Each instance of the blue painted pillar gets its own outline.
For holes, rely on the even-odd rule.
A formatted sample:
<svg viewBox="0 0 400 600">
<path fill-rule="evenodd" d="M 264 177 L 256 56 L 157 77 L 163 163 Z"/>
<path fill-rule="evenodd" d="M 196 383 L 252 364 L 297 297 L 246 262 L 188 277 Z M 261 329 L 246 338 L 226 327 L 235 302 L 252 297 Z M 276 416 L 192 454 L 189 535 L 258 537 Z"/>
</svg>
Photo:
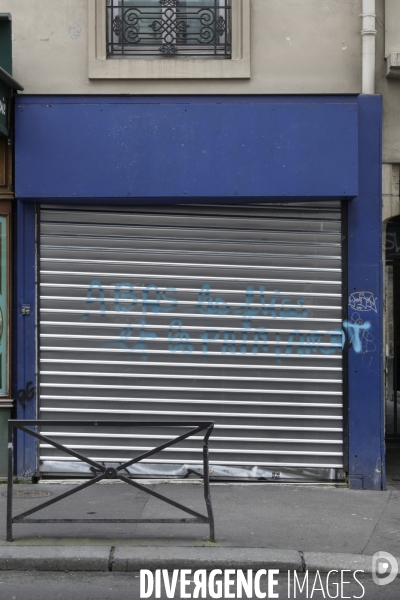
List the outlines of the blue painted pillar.
<svg viewBox="0 0 400 600">
<path fill-rule="evenodd" d="M 14 386 L 16 402 L 16 418 L 36 419 L 36 330 L 35 326 L 36 316 L 36 217 L 35 204 L 16 201 L 15 260 L 16 266 L 14 316 L 15 335 L 14 362 Z M 36 474 L 36 442 L 34 438 L 17 431 L 16 436 L 16 474 L 20 477 L 26 477 L 30 478 Z"/>
<path fill-rule="evenodd" d="M 359 96 L 359 196 L 349 203 L 348 214 L 349 235 L 348 240 L 348 336 L 350 343 L 348 358 L 349 414 L 349 487 L 378 490 L 385 486 L 384 475 L 384 412 L 383 389 L 383 322 L 382 208 L 381 178 L 382 160 L 381 151 L 382 105 L 380 96 Z"/>
</svg>

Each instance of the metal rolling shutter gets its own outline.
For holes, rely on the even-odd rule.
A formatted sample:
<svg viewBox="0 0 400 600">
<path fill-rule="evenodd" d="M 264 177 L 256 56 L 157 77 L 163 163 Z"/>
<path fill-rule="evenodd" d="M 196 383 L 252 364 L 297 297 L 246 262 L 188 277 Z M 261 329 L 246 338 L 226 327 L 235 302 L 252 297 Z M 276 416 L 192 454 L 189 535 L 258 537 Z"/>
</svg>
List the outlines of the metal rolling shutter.
<svg viewBox="0 0 400 600">
<path fill-rule="evenodd" d="M 211 445 L 211 461 L 215 476 L 297 478 L 309 480 L 341 478 L 343 465 L 342 302 L 341 212 L 339 203 L 256 204 L 241 206 L 74 207 L 42 206 L 40 220 L 40 419 L 133 419 L 180 420 L 212 418 L 216 424 Z M 153 431 L 99 430 L 89 433 L 64 429 L 58 432 L 58 440 L 102 461 L 118 462 L 130 459 L 141 450 L 153 446 Z M 149 460 L 148 473 L 182 475 L 198 470 L 201 462 L 201 444 L 187 440 L 181 446 Z M 43 473 L 75 473 L 86 468 L 51 447 L 40 445 L 40 465 Z M 170 437 L 172 432 L 162 429 L 155 432 L 161 439 Z"/>
</svg>

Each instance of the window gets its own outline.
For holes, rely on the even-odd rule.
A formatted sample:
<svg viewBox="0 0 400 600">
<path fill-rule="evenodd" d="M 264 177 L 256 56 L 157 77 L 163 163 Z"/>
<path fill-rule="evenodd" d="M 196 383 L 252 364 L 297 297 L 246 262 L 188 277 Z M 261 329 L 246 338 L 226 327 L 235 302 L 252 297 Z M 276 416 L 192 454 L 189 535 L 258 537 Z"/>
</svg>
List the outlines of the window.
<svg viewBox="0 0 400 600">
<path fill-rule="evenodd" d="M 199 79 L 250 78 L 250 0 L 88 0 L 88 66 L 90 79 Z"/>
<path fill-rule="evenodd" d="M 107 58 L 114 57 L 159 56 L 192 57 L 203 56 L 231 58 L 230 0 L 107 0 Z"/>
</svg>

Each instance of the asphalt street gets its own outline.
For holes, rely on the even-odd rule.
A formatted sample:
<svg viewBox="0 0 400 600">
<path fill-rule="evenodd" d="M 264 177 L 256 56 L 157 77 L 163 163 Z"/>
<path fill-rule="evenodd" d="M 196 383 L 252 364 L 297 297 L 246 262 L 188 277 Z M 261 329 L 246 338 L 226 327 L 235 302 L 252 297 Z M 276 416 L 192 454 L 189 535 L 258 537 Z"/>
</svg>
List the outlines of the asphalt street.
<svg viewBox="0 0 400 600">
<path fill-rule="evenodd" d="M 79 573 L 67 572 L 1 572 L 0 577 L 0 600 L 140 600 L 139 573 L 91 573 L 83 572 Z M 370 575 L 358 576 L 359 584 L 348 573 L 345 578 L 353 582 L 344 585 L 343 592 L 335 585 L 334 579 L 327 590 L 326 585 L 326 575 L 321 574 L 323 591 L 317 589 L 319 581 L 313 590 L 316 575 L 309 573 L 308 592 L 305 585 L 302 594 L 296 586 L 296 595 L 292 586 L 289 594 L 287 574 L 280 574 L 278 586 L 273 590 L 279 594 L 279 599 L 300 598 L 312 598 L 316 600 L 328 598 L 363 598 L 367 600 L 398 600 L 400 596 L 400 577 L 390 584 L 385 586 L 378 586 L 373 583 Z M 268 594 L 267 586 L 265 582 L 260 585 L 261 592 Z M 178 580 L 178 592 L 172 597 L 176 599 L 182 599 L 179 589 L 180 581 Z M 165 592 L 161 594 L 161 600 L 167 600 Z M 301 584 L 304 575 L 298 575 Z M 187 593 L 191 594 L 191 589 L 187 588 Z M 212 597 L 207 595 L 207 599 Z"/>
</svg>

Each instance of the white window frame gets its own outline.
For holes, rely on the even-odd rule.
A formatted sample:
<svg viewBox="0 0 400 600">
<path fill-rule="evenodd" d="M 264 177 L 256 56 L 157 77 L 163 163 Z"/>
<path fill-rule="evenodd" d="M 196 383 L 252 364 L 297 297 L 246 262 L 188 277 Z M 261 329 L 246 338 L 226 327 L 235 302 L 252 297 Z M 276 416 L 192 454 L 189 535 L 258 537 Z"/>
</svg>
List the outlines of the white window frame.
<svg viewBox="0 0 400 600">
<path fill-rule="evenodd" d="M 231 19 L 232 53 L 230 60 L 217 57 L 194 58 L 154 57 L 139 58 L 134 56 L 120 59 L 114 57 L 110 59 L 106 58 L 107 40 L 106 11 L 106 0 L 88 0 L 88 51 L 89 79 L 199 79 L 250 78 L 250 0 L 232 0 Z"/>
</svg>

